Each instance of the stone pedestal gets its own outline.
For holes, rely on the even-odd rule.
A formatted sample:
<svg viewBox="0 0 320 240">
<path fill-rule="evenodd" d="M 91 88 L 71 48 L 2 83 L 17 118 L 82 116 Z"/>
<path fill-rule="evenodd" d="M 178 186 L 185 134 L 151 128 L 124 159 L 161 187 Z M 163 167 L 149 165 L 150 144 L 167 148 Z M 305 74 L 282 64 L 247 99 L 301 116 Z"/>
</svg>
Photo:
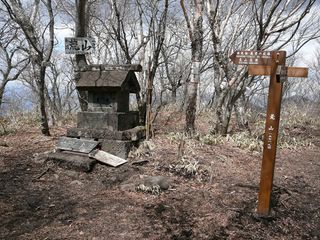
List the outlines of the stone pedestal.
<svg viewBox="0 0 320 240">
<path fill-rule="evenodd" d="M 100 146 L 101 150 L 105 151 L 122 158 L 127 158 L 130 151 L 134 146 L 137 147 L 140 140 L 145 138 L 145 129 L 142 125 L 137 127 L 122 131 L 114 131 L 107 128 L 93 129 L 95 128 L 71 128 L 67 130 L 67 137 L 76 138 L 80 138 L 93 139 L 100 142 Z"/>
<path fill-rule="evenodd" d="M 98 112 L 79 112 L 77 116 L 77 128 L 102 129 L 107 129 L 113 131 L 121 131 L 133 128 L 138 125 L 139 117 L 138 112 L 129 111 L 131 112 L 118 112 L 114 113 Z"/>
</svg>

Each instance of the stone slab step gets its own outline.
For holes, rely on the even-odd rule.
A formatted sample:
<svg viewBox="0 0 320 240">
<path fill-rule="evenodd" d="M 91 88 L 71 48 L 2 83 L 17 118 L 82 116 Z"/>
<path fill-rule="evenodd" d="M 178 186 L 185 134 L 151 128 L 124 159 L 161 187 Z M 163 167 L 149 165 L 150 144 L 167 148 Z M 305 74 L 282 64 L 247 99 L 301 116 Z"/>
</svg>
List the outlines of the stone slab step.
<svg viewBox="0 0 320 240">
<path fill-rule="evenodd" d="M 145 127 L 143 126 L 137 126 L 137 127 L 123 131 L 114 131 L 107 129 L 102 129 L 80 128 L 69 128 L 67 131 L 67 136 L 70 137 L 79 138 L 79 137 L 83 138 L 94 139 L 102 139 L 117 140 L 121 140 L 128 141 L 126 140 L 135 141 L 145 138 Z"/>
<path fill-rule="evenodd" d="M 94 167 L 97 162 L 96 160 L 88 157 L 88 154 L 77 153 L 68 151 L 63 151 L 59 152 L 52 153 L 48 155 L 47 160 L 56 163 L 61 167 L 63 168 L 75 170 L 83 172 L 88 172 L 92 171 Z"/>
</svg>

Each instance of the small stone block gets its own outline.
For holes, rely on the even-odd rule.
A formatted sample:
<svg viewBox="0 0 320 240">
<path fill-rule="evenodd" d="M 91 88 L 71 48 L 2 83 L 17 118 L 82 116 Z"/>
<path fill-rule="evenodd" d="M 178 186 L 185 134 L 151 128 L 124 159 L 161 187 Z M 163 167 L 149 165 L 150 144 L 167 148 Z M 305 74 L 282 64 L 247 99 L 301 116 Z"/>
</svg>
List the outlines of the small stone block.
<svg viewBox="0 0 320 240">
<path fill-rule="evenodd" d="M 68 169 L 70 169 L 84 172 L 88 172 L 92 171 L 93 168 L 96 163 L 96 159 L 91 159 L 86 155 L 88 154 L 82 154 L 65 151 L 61 151 L 63 152 L 57 152 L 49 154 L 46 161 L 50 160 L 56 163 L 61 167 Z"/>
<path fill-rule="evenodd" d="M 84 153 L 88 153 L 92 151 L 99 143 L 98 141 L 94 141 L 90 140 L 80 139 L 65 137 L 64 137 L 59 138 L 56 148 L 58 149 L 65 150 L 66 150 Z"/>
<path fill-rule="evenodd" d="M 118 157 L 126 159 L 131 149 L 136 143 L 136 142 L 129 141 L 125 141 L 113 140 L 103 139 L 105 140 L 100 140 L 102 141 L 101 150 L 108 152 Z"/>
<path fill-rule="evenodd" d="M 111 154 L 101 150 L 96 150 L 91 153 L 88 155 L 92 158 L 94 158 L 99 161 L 108 165 L 115 167 L 117 167 L 127 162 L 128 161 L 124 159 Z"/>
</svg>

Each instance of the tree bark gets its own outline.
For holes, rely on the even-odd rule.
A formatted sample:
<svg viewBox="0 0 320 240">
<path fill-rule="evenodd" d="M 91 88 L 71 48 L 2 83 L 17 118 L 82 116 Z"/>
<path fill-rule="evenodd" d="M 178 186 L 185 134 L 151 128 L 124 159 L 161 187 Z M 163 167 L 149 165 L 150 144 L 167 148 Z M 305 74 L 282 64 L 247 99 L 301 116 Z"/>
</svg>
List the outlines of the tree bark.
<svg viewBox="0 0 320 240">
<path fill-rule="evenodd" d="M 39 78 L 37 82 L 38 83 L 39 97 L 40 110 L 41 118 L 41 130 L 42 134 L 47 135 L 45 136 L 50 136 L 50 132 L 49 127 L 47 114 L 46 110 L 45 91 L 45 75 L 46 67 L 40 66 L 40 70 L 39 74 L 36 74 L 40 77 Z"/>
<path fill-rule="evenodd" d="M 249 123 L 245 113 L 246 113 L 245 98 L 245 96 L 243 92 L 241 95 L 234 105 L 235 115 L 236 113 L 237 124 L 239 129 L 244 129 L 249 131 L 250 134 L 250 132 Z"/>
<path fill-rule="evenodd" d="M 5 90 L 5 86 L 6 85 L 0 87 L 0 110 L 2 105 L 3 100 L 4 90 Z"/>
<path fill-rule="evenodd" d="M 177 88 L 175 87 L 173 87 L 171 91 L 171 103 L 176 104 L 177 98 Z"/>
<path fill-rule="evenodd" d="M 86 37 L 87 35 L 87 27 L 88 22 L 87 17 L 88 19 L 87 12 L 87 0 L 76 0 L 76 22 L 75 33 L 75 37 Z M 83 111 L 87 111 L 88 107 L 88 93 L 87 91 L 79 90 L 77 88 L 79 102 L 81 110 Z M 85 54 L 76 54 L 75 59 L 76 57 L 76 70 L 87 65 L 86 57 Z M 75 80 L 76 82 L 78 79 L 76 75 Z"/>
<path fill-rule="evenodd" d="M 197 98 L 198 86 L 200 82 L 200 70 L 202 58 L 203 36 L 203 10 L 204 4 L 203 0 L 197 0 L 193 1 L 193 7 L 192 21 L 190 21 L 186 9 L 185 5 L 184 0 L 180 0 L 180 4 L 182 8 L 185 18 L 187 25 L 189 36 L 191 43 L 191 55 L 192 53 L 191 74 L 190 79 L 187 83 L 187 91 L 186 114 L 186 123 L 185 130 L 187 134 L 191 135 L 195 134 L 195 122 L 197 107 Z"/>
</svg>

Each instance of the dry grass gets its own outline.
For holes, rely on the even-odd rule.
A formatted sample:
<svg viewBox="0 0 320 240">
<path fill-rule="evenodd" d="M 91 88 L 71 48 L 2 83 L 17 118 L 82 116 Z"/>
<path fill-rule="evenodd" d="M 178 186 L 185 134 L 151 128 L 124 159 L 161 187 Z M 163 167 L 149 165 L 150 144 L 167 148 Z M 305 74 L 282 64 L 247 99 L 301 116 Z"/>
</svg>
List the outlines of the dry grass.
<svg viewBox="0 0 320 240">
<path fill-rule="evenodd" d="M 0 136 L 2 136 L 15 133 L 19 131 L 23 130 L 27 127 L 32 128 L 40 128 L 41 124 L 41 118 L 39 114 L 35 112 L 27 112 L 23 113 L 17 113 L 4 117 L 0 117 Z M 76 119 L 75 114 L 69 114 L 71 115 L 66 115 L 64 116 L 60 119 L 55 122 L 55 126 L 59 127 L 66 126 L 66 127 L 70 126 L 74 126 L 75 120 Z"/>
<path fill-rule="evenodd" d="M 314 147 L 313 141 L 315 140 L 311 137 L 311 131 L 312 131 L 320 127 L 320 117 L 319 119 L 320 107 L 312 105 L 301 106 L 293 105 L 288 105 L 290 106 L 285 106 L 282 115 L 279 133 L 279 147 L 282 148 L 295 149 L 303 147 L 310 148 L 308 147 Z"/>
<path fill-rule="evenodd" d="M 147 186 L 143 184 L 141 184 L 135 188 L 137 189 L 135 190 L 145 193 L 155 195 L 159 195 L 161 193 L 161 189 L 159 185 L 151 186 Z"/>
<path fill-rule="evenodd" d="M 229 143 L 241 149 L 253 152 L 261 152 L 263 147 L 263 136 L 265 125 L 265 120 L 266 112 L 261 112 L 248 110 L 247 115 L 250 125 L 250 132 L 243 130 L 239 130 L 236 125 L 235 116 L 232 117 L 230 126 L 231 132 L 226 136 L 222 136 L 218 134 L 212 134 L 215 120 L 213 110 L 205 110 L 200 113 L 196 121 L 198 134 L 193 138 L 199 140 L 199 144 L 214 145 L 219 145 Z M 279 133 L 278 148 L 284 148 L 295 149 L 301 147 L 313 147 L 313 139 L 308 137 L 309 135 L 308 130 L 320 127 L 320 120 L 319 115 L 320 111 L 318 106 L 314 105 L 299 106 L 295 105 L 285 105 L 282 109 Z M 158 124 L 161 125 L 162 121 L 171 122 L 171 127 L 168 132 L 168 138 L 173 142 L 178 142 L 188 137 L 183 133 L 183 129 L 180 124 L 183 124 L 183 118 L 181 118 L 181 113 L 177 111 L 176 107 L 172 106 L 167 106 L 163 113 L 159 114 L 160 118 Z M 172 128 L 172 119 L 179 119 L 176 123 L 175 128 Z"/>
<path fill-rule="evenodd" d="M 16 114 L 5 117 L 1 117 L 0 120 L 0 135 L 6 135 L 11 134 L 23 129 L 27 126 L 29 127 L 33 127 L 40 126 L 40 117 L 36 114 L 33 112 L 28 112 L 26 113 L 16 113 Z"/>
</svg>

